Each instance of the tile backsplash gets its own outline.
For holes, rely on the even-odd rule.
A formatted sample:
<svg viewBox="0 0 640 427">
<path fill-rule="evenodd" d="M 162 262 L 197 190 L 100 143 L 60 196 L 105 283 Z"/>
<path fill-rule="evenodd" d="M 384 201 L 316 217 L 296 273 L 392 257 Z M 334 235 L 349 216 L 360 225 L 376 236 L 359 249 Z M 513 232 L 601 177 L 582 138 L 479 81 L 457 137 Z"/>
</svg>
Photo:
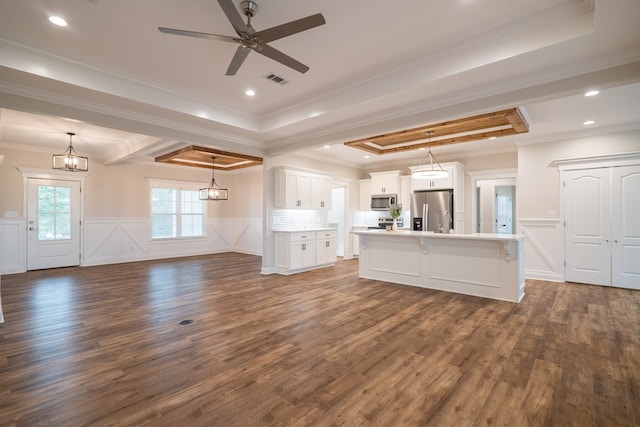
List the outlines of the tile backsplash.
<svg viewBox="0 0 640 427">
<path fill-rule="evenodd" d="M 312 228 L 322 228 L 327 227 L 328 221 L 328 215 L 326 211 L 312 210 L 275 209 L 270 212 L 270 229 L 273 231 L 285 231 Z"/>
</svg>

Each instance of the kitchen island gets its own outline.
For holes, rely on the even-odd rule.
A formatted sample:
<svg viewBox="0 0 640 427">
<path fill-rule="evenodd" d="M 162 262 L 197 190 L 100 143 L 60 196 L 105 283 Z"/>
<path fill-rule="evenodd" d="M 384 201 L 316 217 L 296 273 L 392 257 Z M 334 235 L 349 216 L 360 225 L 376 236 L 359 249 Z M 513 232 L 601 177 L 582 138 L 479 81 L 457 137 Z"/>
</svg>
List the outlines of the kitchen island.
<svg viewBox="0 0 640 427">
<path fill-rule="evenodd" d="M 359 235 L 359 277 L 446 291 L 513 302 L 520 302 L 524 296 L 524 236 L 518 235 L 490 234 L 442 234 L 430 232 L 412 231 L 363 230 L 354 232 Z"/>
</svg>

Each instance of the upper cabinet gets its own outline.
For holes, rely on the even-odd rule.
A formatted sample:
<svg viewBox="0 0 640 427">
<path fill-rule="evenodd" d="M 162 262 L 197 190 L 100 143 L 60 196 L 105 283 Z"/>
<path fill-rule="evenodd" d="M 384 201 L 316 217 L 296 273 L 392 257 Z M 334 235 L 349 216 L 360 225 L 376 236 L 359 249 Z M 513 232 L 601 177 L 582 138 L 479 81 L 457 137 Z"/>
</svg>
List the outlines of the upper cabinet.
<svg viewBox="0 0 640 427">
<path fill-rule="evenodd" d="M 400 183 L 399 202 L 402 206 L 403 210 L 410 210 L 411 206 L 412 184 L 412 180 L 410 175 L 404 175 L 400 177 Z"/>
<path fill-rule="evenodd" d="M 326 175 L 321 175 L 311 174 L 311 209 L 331 210 L 332 194 L 332 180 L 330 176 Z"/>
<path fill-rule="evenodd" d="M 449 173 L 446 178 L 438 179 L 412 179 L 412 183 L 413 191 L 432 190 L 455 189 L 454 177 L 456 173 L 456 169 L 458 166 L 450 164 L 441 164 L 442 168 Z"/>
<path fill-rule="evenodd" d="M 399 194 L 399 177 L 400 171 L 388 171 L 386 172 L 380 172 L 370 173 L 371 179 L 371 194 Z"/>
<path fill-rule="evenodd" d="M 275 169 L 275 207 L 281 209 L 313 209 L 322 210 L 331 208 L 331 177 L 327 175 L 292 169 L 287 169 L 281 167 Z"/>
<path fill-rule="evenodd" d="M 370 210 L 371 204 L 371 179 L 359 179 L 359 210 L 366 211 Z"/>
</svg>

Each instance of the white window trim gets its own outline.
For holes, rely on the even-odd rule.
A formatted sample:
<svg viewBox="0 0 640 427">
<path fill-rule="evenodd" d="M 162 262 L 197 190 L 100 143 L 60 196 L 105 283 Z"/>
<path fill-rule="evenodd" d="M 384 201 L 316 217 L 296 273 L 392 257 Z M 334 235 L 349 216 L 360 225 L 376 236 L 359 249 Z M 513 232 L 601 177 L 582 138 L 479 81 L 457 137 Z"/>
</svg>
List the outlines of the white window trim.
<svg viewBox="0 0 640 427">
<path fill-rule="evenodd" d="M 206 225 L 207 219 L 207 204 L 203 202 L 203 234 L 199 236 L 190 236 L 184 237 L 180 236 L 172 237 L 153 237 L 153 223 L 152 200 L 152 188 L 160 188 L 180 190 L 198 191 L 205 185 L 201 182 L 174 180 L 151 178 L 147 177 L 149 184 L 149 197 L 148 201 L 149 205 L 149 229 L 150 243 L 158 243 L 176 241 L 186 241 L 207 240 L 207 229 Z"/>
</svg>

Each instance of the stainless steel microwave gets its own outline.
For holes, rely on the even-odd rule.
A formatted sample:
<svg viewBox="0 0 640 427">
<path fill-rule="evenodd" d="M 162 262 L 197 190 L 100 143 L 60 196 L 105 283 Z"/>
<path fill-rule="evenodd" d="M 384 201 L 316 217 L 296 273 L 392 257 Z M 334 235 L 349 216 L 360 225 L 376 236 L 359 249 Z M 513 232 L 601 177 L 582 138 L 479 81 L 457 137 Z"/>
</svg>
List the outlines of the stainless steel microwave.
<svg viewBox="0 0 640 427">
<path fill-rule="evenodd" d="M 381 194 L 377 195 L 372 195 L 371 200 L 371 210 L 381 210 L 379 211 L 385 210 L 389 210 L 391 206 L 396 205 L 397 198 L 397 194 Z"/>
</svg>

